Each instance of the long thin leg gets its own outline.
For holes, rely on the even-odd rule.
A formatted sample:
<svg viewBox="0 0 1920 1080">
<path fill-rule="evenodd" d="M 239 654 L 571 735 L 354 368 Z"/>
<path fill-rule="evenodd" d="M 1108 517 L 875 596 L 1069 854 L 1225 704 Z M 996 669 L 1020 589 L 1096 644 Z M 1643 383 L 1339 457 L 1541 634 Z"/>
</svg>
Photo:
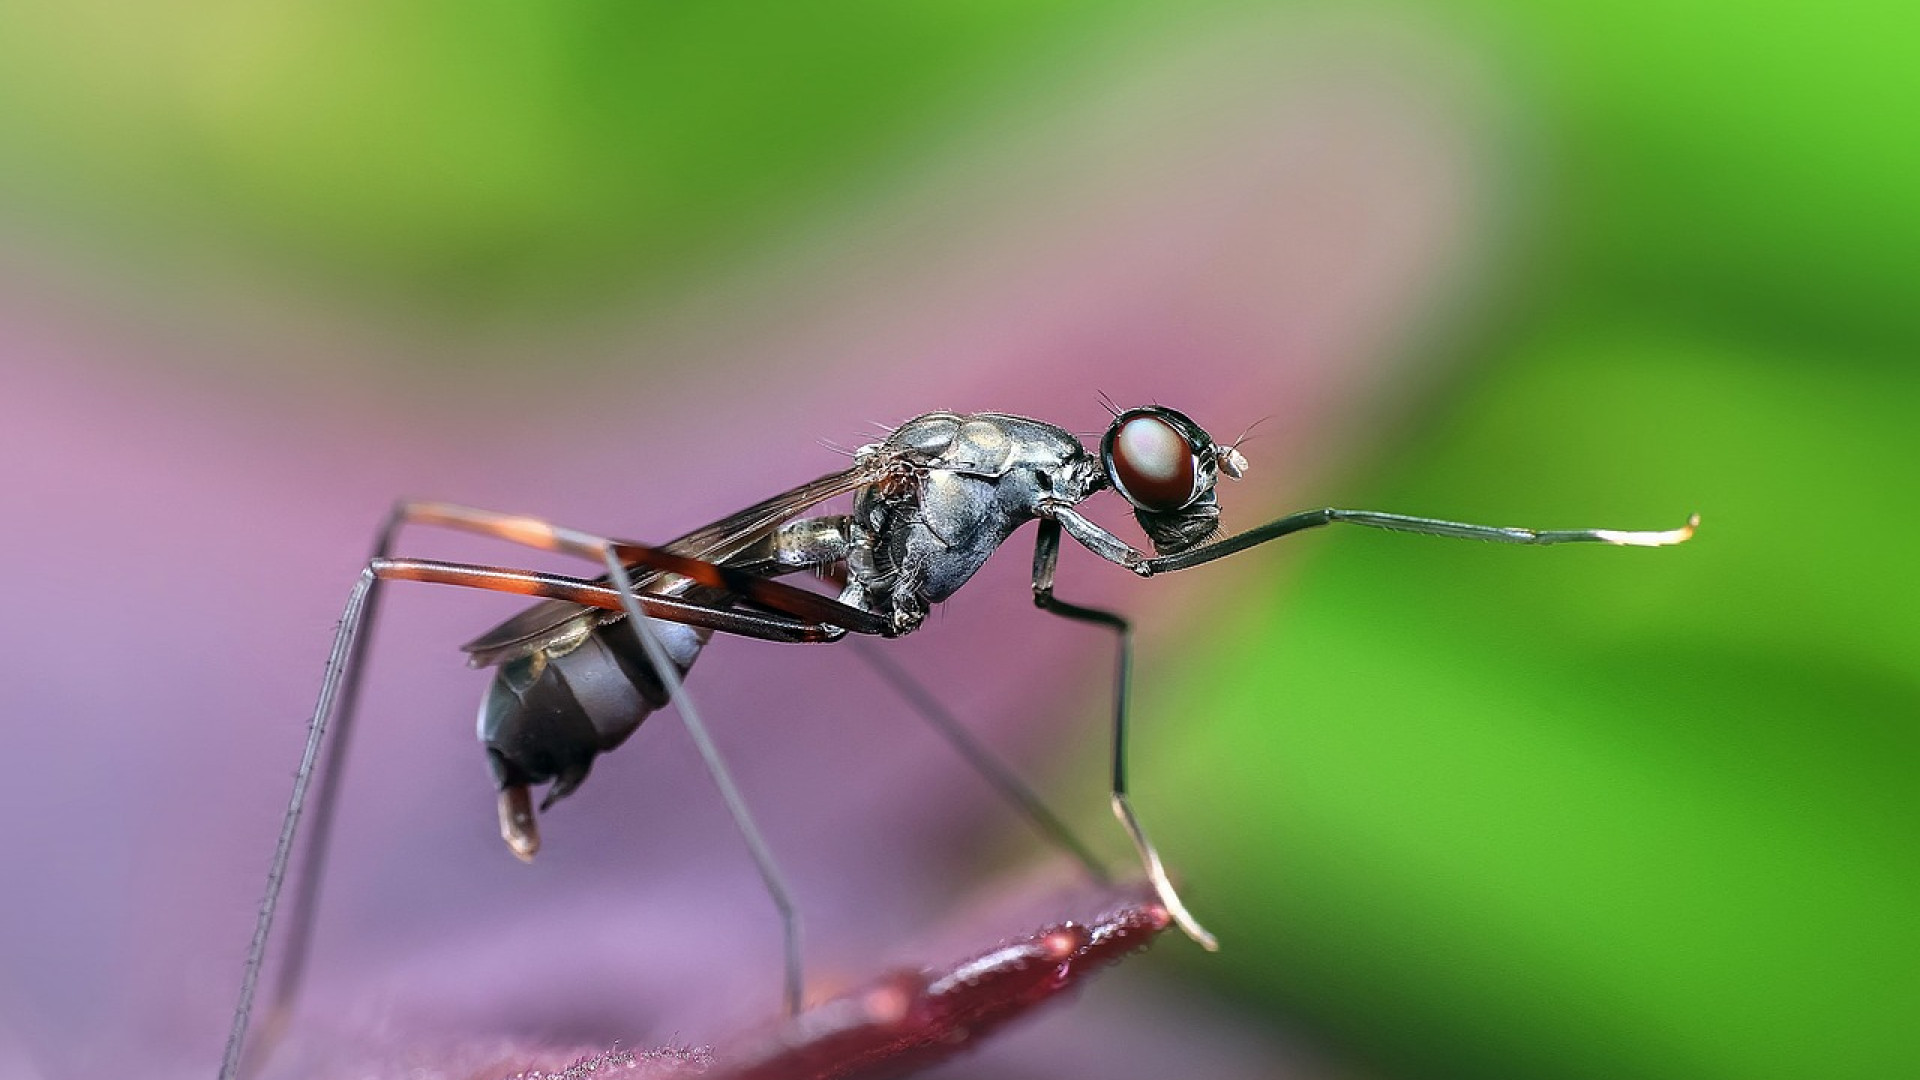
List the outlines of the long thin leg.
<svg viewBox="0 0 1920 1080">
<path fill-rule="evenodd" d="M 887 634 L 892 629 L 885 617 L 794 586 L 657 547 L 605 537 L 533 518 L 444 503 L 404 503 L 402 509 L 410 521 L 461 530 L 539 549 L 602 562 L 602 551 L 611 546 L 623 562 L 685 577 L 701 585 L 722 589 L 767 609 L 865 634 Z"/>
<path fill-rule="evenodd" d="M 789 1015 L 798 1015 L 804 995 L 799 939 L 800 931 L 798 910 L 773 857 L 731 775 L 684 688 L 677 668 L 651 628 L 651 621 L 636 602 L 630 577 L 614 544 L 605 548 L 605 561 L 611 578 L 624 600 L 632 630 L 670 695 L 754 860 L 757 869 L 781 919 L 783 935 L 785 1004 Z"/>
<path fill-rule="evenodd" d="M 290 930 L 283 960 L 274 981 L 265 1022 L 252 1059 L 261 1061 L 282 1034 L 296 1000 L 310 952 L 312 920 L 324 871 L 345 751 L 380 585 L 386 580 L 408 580 L 570 600 L 626 611 L 630 618 L 643 601 L 581 579 L 492 567 L 378 557 L 371 559 L 351 593 L 338 628 L 274 855 L 244 970 L 242 986 L 220 1073 L 223 1080 L 237 1077 L 269 934 L 286 883 L 297 831 L 315 774 L 321 778 L 305 853 L 290 901 Z M 831 640 L 839 631 L 776 617 L 709 609 L 666 598 L 648 597 L 643 603 L 657 615 L 733 633 L 782 641 Z M 329 725 L 334 729 L 322 768 L 321 750 Z M 391 539 L 390 529 L 383 530 L 381 548 Z"/>
<path fill-rule="evenodd" d="M 636 636 L 666 687 L 738 827 L 781 918 L 784 942 L 786 1001 L 789 1012 L 797 1013 L 803 996 L 798 912 L 787 886 L 731 775 L 679 679 L 677 670 L 648 626 L 626 564 L 630 563 L 685 577 L 699 584 L 723 589 L 766 607 L 861 633 L 887 633 L 892 626 L 880 616 L 801 589 L 660 549 L 592 534 L 536 519 L 443 503 L 413 503 L 402 508 L 412 520 L 465 530 L 550 551 L 600 559 L 620 596 Z"/>
<path fill-rule="evenodd" d="M 891 626 L 878 615 L 808 591 L 660 549 L 585 532 L 538 519 L 437 502 L 404 503 L 399 510 L 406 520 L 468 531 L 535 548 L 601 561 L 643 650 L 647 654 L 703 758 L 767 888 L 782 921 L 785 962 L 785 998 L 789 1012 L 798 1012 L 802 996 L 798 913 L 783 878 L 740 793 L 664 649 L 652 631 L 627 565 L 631 563 L 685 577 L 702 585 L 724 589 L 767 608 L 860 633 L 885 633 Z"/>
<path fill-rule="evenodd" d="M 626 563 L 632 562 L 733 592 L 772 609 L 806 617 L 820 612 L 831 616 L 833 624 L 861 632 L 880 633 L 886 624 L 878 616 L 803 590 L 655 548 L 611 539 L 541 521 L 437 502 L 412 507 L 417 519 L 475 532 L 552 551 L 599 559 L 605 566 L 635 634 L 680 715 L 749 850 L 782 922 L 786 1008 L 797 1015 L 803 996 L 798 913 L 790 891 L 731 774 L 686 691 L 677 668 L 654 633 L 638 598 Z"/>
<path fill-rule="evenodd" d="M 1145 563 L 1150 572 L 1173 571 L 1199 565 L 1301 530 L 1340 522 L 1392 531 L 1520 545 L 1545 545 L 1592 542 L 1623 546 L 1659 547 L 1680 544 L 1691 537 L 1699 521 L 1697 513 L 1678 529 L 1651 531 L 1628 531 L 1604 529 L 1548 530 L 1480 525 L 1372 511 L 1327 508 L 1297 513 L 1239 535 L 1183 553 L 1151 559 Z"/>
<path fill-rule="evenodd" d="M 1071 830 L 1020 777 L 970 733 L 920 682 L 878 647 L 864 640 L 853 641 L 853 651 L 885 680 L 1003 798 L 1023 814 L 1043 838 L 1077 861 L 1096 884 L 1106 885 L 1112 882 L 1099 861 Z"/>
<path fill-rule="evenodd" d="M 1044 511 L 1085 547 L 1109 561 L 1128 567 L 1142 576 L 1194 567 L 1303 530 L 1339 523 L 1393 531 L 1509 544 L 1538 545 L 1590 542 L 1626 546 L 1655 547 L 1676 545 L 1689 539 L 1700 522 L 1696 513 L 1681 527 L 1669 530 L 1633 531 L 1602 529 L 1552 530 L 1489 526 L 1372 511 L 1323 508 L 1296 513 L 1228 538 L 1183 552 L 1151 558 L 1068 506 L 1050 506 Z"/>
<path fill-rule="evenodd" d="M 1111 790 L 1111 807 L 1134 845 L 1160 900 L 1184 932 L 1197 943 L 1210 951 L 1218 949 L 1217 939 L 1196 921 L 1179 897 L 1159 855 L 1132 808 L 1127 791 L 1126 738 L 1131 660 L 1131 627 L 1125 619 L 1112 612 L 1071 604 L 1053 596 L 1053 586 L 1059 551 L 1060 523 L 1045 517 L 1040 521 L 1034 561 L 1033 589 L 1036 606 L 1069 619 L 1109 627 L 1116 632 L 1118 649 L 1114 699 Z"/>
<path fill-rule="evenodd" d="M 653 618 L 707 628 L 739 636 L 785 643 L 813 643 L 840 640 L 845 630 L 781 615 L 718 607 L 661 595 L 623 593 L 601 582 L 533 571 L 435 560 L 382 558 L 369 562 L 381 579 L 464 586 L 546 599 L 557 599 L 625 614 L 629 595 Z"/>
<path fill-rule="evenodd" d="M 265 892 L 250 941 L 239 998 L 222 1061 L 219 1080 L 234 1080 L 238 1076 L 258 981 L 274 916 L 285 880 L 308 788 L 319 762 L 320 750 L 336 697 L 347 674 L 345 698 L 350 702 L 358 685 L 359 640 L 371 607 L 369 602 L 378 580 L 370 566 L 362 572 L 349 597 L 334 639 L 306 743 L 270 865 Z M 264 1054 L 278 1038 L 298 987 L 305 954 L 305 930 L 300 933 L 301 946 L 288 959 L 294 970 L 291 980 L 284 975 L 276 984 L 275 1000 L 259 1044 Z M 296 907 L 309 909 L 317 894 L 317 884 L 307 879 L 296 893 Z M 314 872 L 325 859 L 313 855 L 311 846 L 303 869 Z M 317 823 L 314 840 L 325 840 L 327 829 Z M 338 753 L 329 753 L 329 767 L 338 765 Z M 333 795 L 323 790 L 323 806 Z M 337 736 L 332 749 L 336 752 L 342 740 Z"/>
<path fill-rule="evenodd" d="M 266 1022 L 256 1041 L 255 1060 L 263 1060 L 284 1030 L 301 987 L 310 950 L 312 924 L 327 861 L 346 751 L 350 744 L 382 582 L 387 579 L 425 581 L 561 599 L 628 612 L 630 619 L 641 603 L 659 615 L 738 634 L 788 641 L 832 640 L 836 629 L 773 616 L 726 612 L 654 596 L 639 600 L 579 579 L 486 567 L 388 558 L 398 531 L 406 524 L 434 524 L 463 529 L 538 548 L 599 558 L 590 536 L 530 519 L 432 503 L 400 502 L 383 519 L 368 565 L 351 593 L 337 633 L 272 862 L 244 968 L 242 984 L 219 1075 L 222 1080 L 238 1078 L 270 932 L 286 882 L 299 823 L 316 773 L 320 778 L 307 845 L 290 903 L 292 911 L 285 958 L 273 983 Z M 777 897 L 787 924 L 789 1003 L 797 1000 L 791 904 Z M 328 726 L 335 732 L 322 761 L 321 748 Z M 781 585 L 785 591 L 812 598 L 818 595 Z M 663 675 L 677 687 L 677 669 Z M 774 589 L 774 604 L 785 598 Z M 555 542 L 555 535 L 575 544 Z"/>
<path fill-rule="evenodd" d="M 245 967 L 242 992 L 223 1060 L 220 1080 L 232 1080 L 238 1073 L 256 983 L 261 970 L 275 906 L 286 879 L 286 871 L 309 782 L 319 761 L 319 748 L 329 722 L 334 684 L 339 684 L 339 706 L 332 743 L 328 746 L 306 847 L 291 903 L 291 927 L 284 958 L 270 993 L 267 1020 L 257 1044 L 256 1061 L 262 1061 L 282 1035 L 302 985 L 310 947 L 312 921 L 324 875 L 346 756 L 355 726 L 371 631 L 379 606 L 381 580 L 370 564 L 388 555 L 399 530 L 406 522 L 404 504 L 396 504 L 382 521 L 368 563 L 348 600 L 309 729 L 309 736 L 276 849 Z"/>
</svg>

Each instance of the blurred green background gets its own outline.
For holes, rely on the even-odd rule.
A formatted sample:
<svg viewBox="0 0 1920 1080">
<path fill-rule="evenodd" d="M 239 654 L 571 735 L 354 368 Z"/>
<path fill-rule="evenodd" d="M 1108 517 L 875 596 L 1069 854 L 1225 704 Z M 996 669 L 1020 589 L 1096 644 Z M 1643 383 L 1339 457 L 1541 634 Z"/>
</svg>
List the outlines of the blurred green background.
<svg viewBox="0 0 1920 1080">
<path fill-rule="evenodd" d="M 1143 685 L 1141 728 L 1139 795 L 1228 949 L 1180 966 L 1248 1011 L 1295 1017 L 1364 1069 L 1386 1076 L 1759 1077 L 1899 1075 L 1920 1058 L 1915 773 L 1920 694 L 1920 574 L 1916 570 L 1920 307 L 1920 17 L 1910 5 L 1620 2 L 1553 6 L 1497 2 L 1366 8 L 1459 47 L 1510 128 L 1502 169 L 1517 202 L 1487 295 L 1435 345 L 1450 361 L 1359 460 L 1313 482 L 1313 500 L 1515 524 L 1666 527 L 1698 509 L 1704 532 L 1678 551 L 1512 550 L 1366 534 L 1313 536 L 1205 627 L 1175 677 Z M 446 334 L 525 333 L 673 303 L 706 277 L 767 256 L 762 244 L 891 191 L 953 133 L 999 125 L 1091 68 L 1149 56 L 1170 32 L 1231 17 L 1239 5 L 1135 3 L 568 4 L 386 2 L 282 4 L 73 2 L 0 6 L 0 177 L 9 229 L 166 295 L 262 274 L 284 292 Z"/>
<path fill-rule="evenodd" d="M 1167 846 L 1214 849 L 1192 872 L 1230 866 L 1251 889 L 1223 898 L 1222 933 L 1262 944 L 1224 957 L 1237 988 L 1320 1017 L 1409 1075 L 1752 1077 L 1900 1075 L 1920 1059 L 1920 868 L 1915 855 L 1920 706 L 1920 582 L 1911 538 L 1920 524 L 1920 323 L 1920 148 L 1916 10 L 1795 4 L 1472 5 L 1535 125 L 1551 204 L 1512 294 L 1469 339 L 1463 377 L 1389 438 L 1357 483 L 1369 506 L 1434 509 L 1472 521 L 1622 520 L 1609 506 L 1697 507 L 1705 525 L 1696 543 L 1650 559 L 1609 559 L 1606 552 L 1457 551 L 1374 536 L 1327 538 L 1294 579 L 1235 616 L 1187 682 L 1154 696 L 1153 712 L 1200 695 L 1221 703 L 1217 719 L 1152 749 L 1181 762 L 1141 797 L 1168 800 L 1230 782 L 1237 795 L 1220 812 L 1270 831 L 1279 856 L 1241 850 L 1232 833 L 1195 818 Z"/>
</svg>

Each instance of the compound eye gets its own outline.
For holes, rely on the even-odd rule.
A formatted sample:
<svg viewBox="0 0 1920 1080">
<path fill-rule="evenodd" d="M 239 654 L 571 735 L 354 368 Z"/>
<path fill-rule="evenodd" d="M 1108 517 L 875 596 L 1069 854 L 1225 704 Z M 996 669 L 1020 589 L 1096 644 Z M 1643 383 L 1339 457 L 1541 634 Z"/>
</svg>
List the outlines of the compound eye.
<svg viewBox="0 0 1920 1080">
<path fill-rule="evenodd" d="M 1122 495 L 1141 510 L 1157 513 L 1167 513 L 1186 507 L 1198 493 L 1200 470 L 1199 452 L 1188 436 L 1167 420 L 1148 411 L 1122 417 L 1108 433 L 1104 447 L 1111 477 Z"/>
</svg>

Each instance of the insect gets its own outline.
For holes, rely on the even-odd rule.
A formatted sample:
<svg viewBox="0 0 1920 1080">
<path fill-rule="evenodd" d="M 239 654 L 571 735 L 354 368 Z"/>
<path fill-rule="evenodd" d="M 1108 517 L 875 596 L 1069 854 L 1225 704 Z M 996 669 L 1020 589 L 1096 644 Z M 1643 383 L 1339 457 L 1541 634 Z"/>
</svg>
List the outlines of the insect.
<svg viewBox="0 0 1920 1080">
<path fill-rule="evenodd" d="M 910 634 L 1024 524 L 1038 522 L 1031 586 L 1040 609 L 1114 631 L 1118 656 L 1111 750 L 1111 804 L 1159 901 L 1188 936 L 1210 950 L 1217 943 L 1183 905 L 1127 795 L 1126 734 L 1131 627 L 1116 613 L 1059 600 L 1053 590 L 1063 534 L 1101 558 L 1144 577 L 1191 568 L 1300 531 L 1336 523 L 1403 532 L 1532 545 L 1580 542 L 1659 547 L 1687 540 L 1698 518 L 1666 532 L 1503 528 L 1361 510 L 1315 508 L 1219 540 L 1218 477 L 1241 478 L 1248 464 L 1236 446 L 1219 444 L 1193 420 L 1169 407 L 1149 406 L 1115 412 L 1095 452 L 1058 425 L 1010 414 L 933 412 L 913 418 L 853 455 L 851 464 L 656 547 L 598 535 L 536 519 L 435 502 L 401 502 L 389 515 L 344 609 L 269 873 L 220 1076 L 237 1077 L 272 924 L 288 876 L 297 830 L 316 771 L 323 777 L 301 874 L 291 902 L 293 930 L 260 1043 L 270 1047 L 298 989 L 340 770 L 336 766 L 354 714 L 368 637 L 383 582 L 408 581 L 463 586 L 541 599 L 464 647 L 474 665 L 496 669 L 480 713 L 479 734 L 497 786 L 502 839 L 519 858 L 532 859 L 540 844 L 533 789 L 546 784 L 540 812 L 579 787 L 598 755 L 618 747 L 655 709 L 674 703 L 739 828 L 784 924 L 786 1007 L 796 1012 L 802 997 L 797 914 L 776 864 L 681 682 L 714 632 L 785 642 L 825 642 L 853 635 L 886 638 Z M 594 561 L 605 573 L 595 579 L 391 555 L 396 535 L 404 525 L 440 526 Z M 998 769 L 897 671 L 881 668 L 999 786 L 1090 868 L 1097 865 L 1010 775 Z M 1154 550 L 1148 555 L 1080 512 L 1081 503 L 1106 488 L 1124 497 Z M 805 570 L 844 581 L 837 599 L 776 580 Z M 851 494 L 850 513 L 812 514 L 821 503 Z M 317 769 L 329 721 L 337 728 L 325 770 Z"/>
</svg>

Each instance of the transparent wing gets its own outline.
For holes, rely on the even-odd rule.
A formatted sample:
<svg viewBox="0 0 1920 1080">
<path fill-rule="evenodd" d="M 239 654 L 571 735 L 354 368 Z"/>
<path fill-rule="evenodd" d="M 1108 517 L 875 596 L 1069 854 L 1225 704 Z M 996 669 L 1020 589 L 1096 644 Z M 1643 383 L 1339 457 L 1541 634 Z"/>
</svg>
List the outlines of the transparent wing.
<svg viewBox="0 0 1920 1080">
<path fill-rule="evenodd" d="M 876 455 L 870 460 L 785 491 L 677 538 L 663 546 L 666 551 L 723 565 L 770 535 L 776 529 L 815 505 L 875 482 L 887 472 L 888 463 Z M 534 651 L 551 642 L 580 633 L 582 629 L 617 621 L 625 615 L 562 601 L 544 601 L 530 607 L 462 646 L 472 666 L 491 666 Z M 663 575 L 637 567 L 634 577 L 636 589 L 645 589 Z"/>
</svg>

